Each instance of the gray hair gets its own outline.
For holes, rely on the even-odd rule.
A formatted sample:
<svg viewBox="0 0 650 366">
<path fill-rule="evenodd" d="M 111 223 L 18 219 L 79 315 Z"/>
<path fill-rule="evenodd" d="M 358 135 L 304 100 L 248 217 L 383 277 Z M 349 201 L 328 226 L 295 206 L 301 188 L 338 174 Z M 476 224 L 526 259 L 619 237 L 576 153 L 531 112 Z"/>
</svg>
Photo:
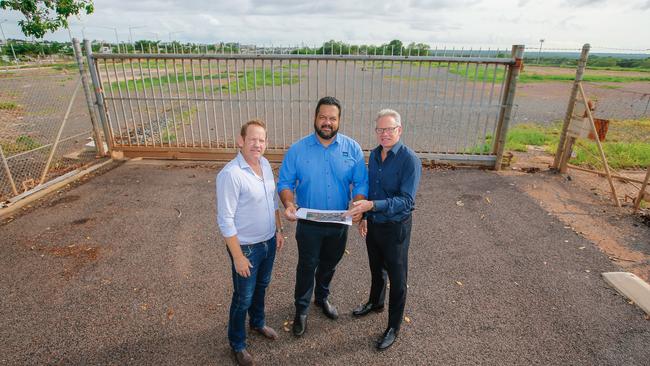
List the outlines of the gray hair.
<svg viewBox="0 0 650 366">
<path fill-rule="evenodd" d="M 401 121 L 401 117 L 399 113 L 396 111 L 392 109 L 381 109 L 377 114 L 375 121 L 377 121 L 381 118 L 387 116 L 392 116 L 395 120 L 397 126 L 401 126 L 402 125 Z"/>
</svg>

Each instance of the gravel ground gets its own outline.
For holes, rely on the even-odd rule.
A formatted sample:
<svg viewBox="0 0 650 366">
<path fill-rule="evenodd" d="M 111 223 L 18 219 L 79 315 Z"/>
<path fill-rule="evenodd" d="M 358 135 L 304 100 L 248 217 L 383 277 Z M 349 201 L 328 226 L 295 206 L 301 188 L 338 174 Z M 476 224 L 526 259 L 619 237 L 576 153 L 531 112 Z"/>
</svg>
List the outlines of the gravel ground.
<svg viewBox="0 0 650 366">
<path fill-rule="evenodd" d="M 618 270 L 595 246 L 550 216 L 518 188 L 516 178 L 479 170 L 425 171 L 418 195 L 410 254 L 410 283 L 406 314 L 412 322 L 405 324 L 395 346 L 380 354 L 371 345 L 386 325 L 387 313 L 354 320 L 349 311 L 368 297 L 369 277 L 365 247 L 356 232 L 351 232 L 347 253 L 334 278 L 332 299 L 342 315 L 334 322 L 312 307 L 305 336 L 297 340 L 283 329 L 283 323 L 293 317 L 292 295 L 297 257 L 293 225 L 287 224 L 289 241 L 277 258 L 274 277 L 267 296 L 267 323 L 279 331 L 280 339 L 271 343 L 255 335 L 249 337 L 250 351 L 261 364 L 380 364 L 645 365 L 650 357 L 650 324 L 641 312 L 605 284 L 599 273 Z M 133 161 L 51 197 L 34 209 L 1 226 L 3 244 L 0 248 L 0 364 L 132 364 L 171 365 L 194 364 L 234 365 L 225 336 L 231 287 L 228 256 L 215 226 L 214 178 L 219 166 L 209 164 Z"/>
</svg>

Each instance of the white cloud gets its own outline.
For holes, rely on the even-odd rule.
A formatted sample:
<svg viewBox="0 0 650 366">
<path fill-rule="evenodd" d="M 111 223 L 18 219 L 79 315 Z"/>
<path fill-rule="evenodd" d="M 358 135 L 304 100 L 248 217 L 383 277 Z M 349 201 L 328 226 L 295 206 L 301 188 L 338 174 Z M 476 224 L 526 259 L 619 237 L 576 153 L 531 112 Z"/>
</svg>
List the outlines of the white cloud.
<svg viewBox="0 0 650 366">
<path fill-rule="evenodd" d="M 541 38 L 545 38 L 544 48 L 580 48 L 584 42 L 606 47 L 626 49 L 649 49 L 650 27 L 641 26 L 647 23 L 650 0 L 632 0 L 623 4 L 612 0 L 434 0 L 332 0 L 325 2 L 312 2 L 301 0 L 243 0 L 239 1 L 213 0 L 95 0 L 95 14 L 71 21 L 71 32 L 80 38 L 82 26 L 88 38 L 115 41 L 114 31 L 108 27 L 116 27 L 121 41 L 129 39 L 129 26 L 134 39 L 153 38 L 154 33 L 161 39 L 167 40 L 171 34 L 176 40 L 209 43 L 224 42 L 295 45 L 299 44 L 318 45 L 327 40 L 334 39 L 354 43 L 382 44 L 394 39 L 401 39 L 404 43 L 421 42 L 440 47 L 452 46 L 483 48 L 508 48 L 513 44 L 527 44 L 535 48 Z M 15 22 L 21 17 L 14 12 L 7 12 L 3 17 L 10 20 L 2 25 L 9 38 L 21 36 Z M 67 32 L 63 31 L 47 37 L 47 39 L 68 39 Z"/>
</svg>

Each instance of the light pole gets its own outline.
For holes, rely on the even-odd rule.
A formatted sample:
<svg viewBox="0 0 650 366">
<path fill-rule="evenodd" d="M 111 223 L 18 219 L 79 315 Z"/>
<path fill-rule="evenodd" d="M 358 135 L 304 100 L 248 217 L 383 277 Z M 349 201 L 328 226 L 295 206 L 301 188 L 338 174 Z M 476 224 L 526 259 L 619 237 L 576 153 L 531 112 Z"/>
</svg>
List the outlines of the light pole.
<svg viewBox="0 0 650 366">
<path fill-rule="evenodd" d="M 128 27 L 129 31 L 129 42 L 132 46 L 133 44 L 133 40 L 132 31 L 133 29 L 144 28 L 144 26 L 130 26 Z M 135 46 L 133 46 L 134 48 L 134 52 L 135 50 Z"/>
<path fill-rule="evenodd" d="M 18 60 L 16 56 L 15 51 L 13 47 L 13 44 L 9 44 L 8 42 L 5 35 L 4 31 L 1 24 L 9 21 L 7 19 L 3 19 L 5 20 L 0 21 L 0 31 L 2 34 L 3 39 L 6 45 L 8 43 L 12 51 L 13 56 L 14 58 L 14 62 L 18 64 Z"/>
<path fill-rule="evenodd" d="M 175 31 L 173 32 L 169 32 L 168 34 L 169 38 L 169 42 L 173 49 L 173 53 L 176 53 L 175 44 L 174 44 L 172 39 L 172 35 L 175 34 L 184 33 L 181 31 Z"/>
<path fill-rule="evenodd" d="M 539 47 L 537 63 L 539 66 L 541 56 L 542 46 L 545 40 L 546 39 L 541 39 L 539 40 L 540 44 L 540 47 Z"/>
<path fill-rule="evenodd" d="M 117 49 L 118 53 L 121 53 L 120 47 L 120 43 L 118 35 L 117 28 L 113 27 L 105 26 L 93 26 L 91 27 L 107 29 L 112 29 L 114 32 L 117 44 Z"/>
</svg>

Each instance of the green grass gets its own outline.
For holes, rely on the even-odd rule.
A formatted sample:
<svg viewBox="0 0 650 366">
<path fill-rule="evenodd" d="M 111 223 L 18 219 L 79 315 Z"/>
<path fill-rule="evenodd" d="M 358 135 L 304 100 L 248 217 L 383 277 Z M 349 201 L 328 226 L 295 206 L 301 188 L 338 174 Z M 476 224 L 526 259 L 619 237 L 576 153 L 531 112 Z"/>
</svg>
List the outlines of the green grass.
<svg viewBox="0 0 650 366">
<path fill-rule="evenodd" d="M 495 72 L 495 67 L 491 66 L 487 68 L 480 66 L 477 68 L 471 65 L 467 68 L 461 65 L 458 69 L 452 64 L 449 68 L 449 72 L 471 80 L 481 81 L 484 80 L 489 81 L 493 80 Z M 650 82 L 650 76 L 621 76 L 599 75 L 589 75 L 587 72 L 582 79 L 587 82 L 603 82 L 615 83 L 638 82 Z M 570 82 L 574 80 L 575 76 L 570 74 L 564 75 L 545 75 L 534 73 L 527 73 L 524 68 L 524 72 L 520 73 L 518 81 L 520 83 L 550 82 L 555 81 L 566 82 Z M 496 82 L 502 82 L 505 76 L 504 67 L 496 67 Z M 444 64 L 438 67 L 446 67 Z M 617 87 L 609 86 L 612 89 Z"/>
<path fill-rule="evenodd" d="M 614 169 L 633 168 L 644 168 L 650 165 L 650 142 L 606 142 L 602 145 L 609 165 Z M 594 167 L 602 167 L 600 155 L 595 142 L 583 142 L 574 149 L 576 153 L 576 157 L 571 160 L 571 163 L 578 165 Z"/>
<path fill-rule="evenodd" d="M 606 140 L 602 144 L 609 165 L 614 169 L 643 168 L 650 166 L 650 118 L 635 120 L 614 120 L 610 122 Z M 561 122 L 550 126 L 546 126 L 535 124 L 524 124 L 516 125 L 508 131 L 506 146 L 506 151 L 527 151 L 527 146 L 543 146 L 548 153 L 555 154 L 558 145 L 561 128 Z M 580 138 L 574 146 L 575 157 L 570 160 L 570 164 L 594 168 L 602 168 L 602 165 L 596 142 L 585 138 Z M 489 153 L 492 148 L 492 136 L 487 136 L 486 142 L 467 150 L 466 153 Z"/>
<path fill-rule="evenodd" d="M 587 82 L 611 82 L 615 83 L 636 82 L 650 82 L 650 76 L 638 77 L 640 76 L 620 76 L 598 75 L 589 75 L 587 74 L 583 76 L 583 80 Z M 522 73 L 519 78 L 519 82 L 525 83 L 536 82 L 559 81 L 573 81 L 575 77 L 574 75 L 546 75 Z"/>
<path fill-rule="evenodd" d="M 528 145 L 539 146 L 548 146 L 554 143 L 556 147 L 559 134 L 559 126 L 548 127 L 530 123 L 517 125 L 509 130 L 506 139 L 506 146 L 504 150 L 526 152 Z M 493 136 L 487 134 L 485 143 L 480 144 L 467 150 L 466 153 L 481 154 L 491 153 L 493 141 Z"/>
<path fill-rule="evenodd" d="M 18 105 L 14 102 L 0 102 L 0 110 L 13 110 L 18 108 Z"/>
<path fill-rule="evenodd" d="M 265 86 L 293 84 L 299 82 L 298 76 L 293 75 L 289 72 L 273 72 L 268 69 L 254 69 L 256 70 L 229 74 L 225 72 L 218 74 L 200 75 L 196 75 L 192 73 L 178 74 L 178 78 L 174 75 L 149 78 L 147 77 L 134 80 L 129 80 L 111 83 L 111 88 L 114 93 L 121 89 L 124 93 L 125 90 L 142 92 L 146 89 L 150 93 L 153 84 L 154 88 L 166 87 L 169 84 L 177 84 L 183 93 L 187 88 L 190 94 L 194 92 L 194 82 L 197 86 L 197 93 L 208 92 L 219 92 L 229 94 L 236 94 L 240 92 L 252 90 Z M 212 79 L 212 85 L 213 89 L 210 89 L 210 79 Z M 218 85 L 221 80 L 221 86 Z"/>
<path fill-rule="evenodd" d="M 15 141 L 9 142 L 3 142 L 1 143 L 3 151 L 7 155 L 14 155 L 23 152 L 35 149 L 43 145 L 41 144 L 29 136 L 25 135 L 20 135 L 22 136 L 17 137 Z"/>
</svg>

